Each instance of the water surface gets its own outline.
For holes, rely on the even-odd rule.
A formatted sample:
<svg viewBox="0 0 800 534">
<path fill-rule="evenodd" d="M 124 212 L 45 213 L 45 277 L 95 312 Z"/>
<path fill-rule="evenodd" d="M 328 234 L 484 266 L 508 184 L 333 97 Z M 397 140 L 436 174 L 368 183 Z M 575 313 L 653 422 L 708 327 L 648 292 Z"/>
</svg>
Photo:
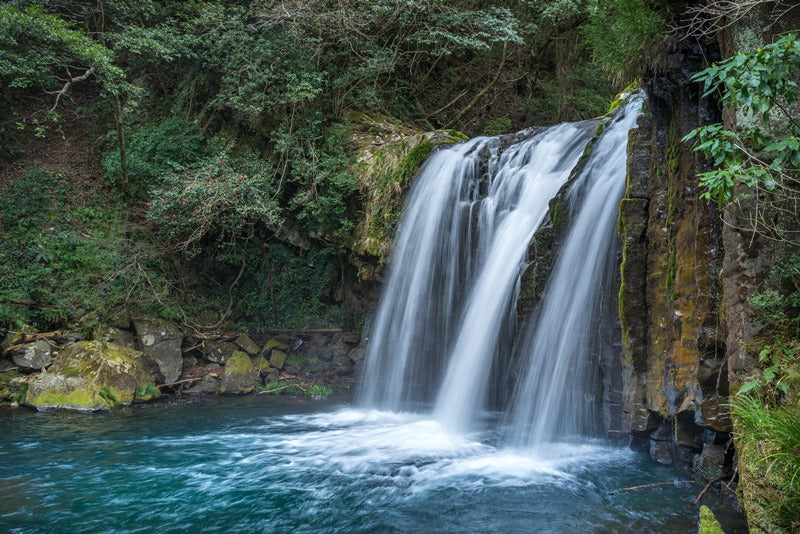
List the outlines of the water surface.
<svg viewBox="0 0 800 534">
<path fill-rule="evenodd" d="M 371 532 L 696 532 L 697 509 L 690 503 L 702 488 L 697 484 L 671 484 L 608 495 L 614 489 L 679 479 L 675 472 L 629 450 L 598 441 L 556 444 L 541 456 L 501 447 L 498 427 L 465 435 L 449 433 L 440 423 L 427 416 L 356 409 L 341 403 L 252 396 L 239 398 L 214 398 L 188 403 L 143 406 L 107 414 L 36 413 L 22 409 L 0 408 L 0 531 L 41 532 Z M 724 516 L 725 512 L 711 495 L 706 502 Z"/>
</svg>

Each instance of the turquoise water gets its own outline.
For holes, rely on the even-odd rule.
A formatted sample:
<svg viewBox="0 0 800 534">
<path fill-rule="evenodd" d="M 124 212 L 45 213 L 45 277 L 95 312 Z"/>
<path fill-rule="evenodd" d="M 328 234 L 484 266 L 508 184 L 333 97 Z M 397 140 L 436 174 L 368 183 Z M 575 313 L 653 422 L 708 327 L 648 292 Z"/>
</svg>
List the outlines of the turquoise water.
<svg viewBox="0 0 800 534">
<path fill-rule="evenodd" d="M 691 503 L 702 488 L 697 484 L 671 484 L 608 495 L 614 489 L 682 478 L 641 455 L 597 441 L 556 444 L 540 455 L 499 448 L 496 430 L 464 435 L 451 434 L 435 421 L 419 415 L 360 410 L 341 403 L 252 396 L 144 406 L 106 414 L 35 413 L 22 409 L 0 408 L 0 532 L 18 532 L 436 532 L 696 532 L 697 509 Z M 729 513 L 711 496 L 704 501 L 724 517 Z"/>
</svg>

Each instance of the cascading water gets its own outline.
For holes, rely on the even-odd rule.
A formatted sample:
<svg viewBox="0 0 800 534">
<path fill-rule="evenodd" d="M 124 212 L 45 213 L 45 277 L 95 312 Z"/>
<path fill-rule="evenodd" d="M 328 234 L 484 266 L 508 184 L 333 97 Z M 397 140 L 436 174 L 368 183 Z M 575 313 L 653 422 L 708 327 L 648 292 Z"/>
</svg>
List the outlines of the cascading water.
<svg viewBox="0 0 800 534">
<path fill-rule="evenodd" d="M 453 430 L 467 430 L 476 414 L 483 405 L 493 357 L 496 353 L 502 325 L 505 321 L 528 244 L 545 217 L 549 201 L 565 183 L 589 139 L 594 123 L 564 124 L 549 129 L 529 141 L 512 148 L 500 158 L 497 174 L 492 178 L 489 195 L 480 202 L 477 232 L 481 238 L 480 263 L 467 300 L 456 340 L 450 352 L 448 369 L 436 400 L 435 415 Z"/>
<path fill-rule="evenodd" d="M 617 208 L 625 187 L 626 152 L 628 131 L 635 126 L 642 104 L 642 98 L 636 95 L 608 127 L 593 148 L 590 156 L 569 194 L 575 218 L 559 253 L 553 272 L 542 297 L 542 306 L 523 350 L 523 361 L 527 362 L 522 380 L 518 383 L 511 412 L 515 444 L 532 447 L 567 436 L 590 432 L 596 425 L 597 417 L 595 381 L 599 362 L 591 360 L 592 346 L 598 331 L 598 316 L 603 279 L 609 259 L 613 260 Z"/>
<path fill-rule="evenodd" d="M 424 165 L 409 197 L 400 225 L 400 230 L 388 279 L 385 285 L 371 334 L 365 370 L 360 389 L 360 397 L 365 405 L 397 410 L 411 401 L 423 400 L 434 385 L 436 354 L 443 352 L 452 328 L 452 317 L 457 316 L 460 305 L 459 288 L 466 284 L 467 270 L 472 247 L 465 235 L 471 216 L 472 199 L 476 194 L 479 154 L 485 143 L 485 139 L 476 139 L 435 153 Z"/>
<path fill-rule="evenodd" d="M 594 122 L 554 126 L 498 155 L 496 139 L 479 138 L 433 155 L 421 171 L 404 212 L 390 274 L 384 290 L 372 333 L 361 397 L 366 404 L 391 409 L 407 408 L 409 401 L 426 402 L 438 388 L 437 411 L 452 428 L 466 429 L 472 416 L 480 408 L 486 388 L 488 370 L 495 352 L 528 242 L 546 214 L 548 201 L 565 182 L 591 136 Z M 441 386 L 442 354 L 452 354 L 444 382 Z M 481 157 L 488 157 L 485 175 L 480 174 Z"/>
<path fill-rule="evenodd" d="M 436 153 L 421 170 L 403 214 L 394 255 L 371 335 L 360 399 L 363 404 L 392 410 L 405 409 L 415 403 L 434 403 L 434 416 L 450 430 L 469 431 L 485 403 L 492 367 L 502 352 L 508 353 L 514 336 L 504 332 L 512 321 L 518 282 L 529 243 L 546 215 L 549 202 L 569 179 L 596 127 L 595 121 L 551 126 L 529 139 L 501 151 L 499 139 L 478 138 Z M 591 364 L 590 359 L 604 269 L 614 258 L 614 228 L 617 206 L 624 187 L 626 140 L 642 105 L 637 96 L 606 126 L 567 193 L 574 219 L 547 286 L 536 320 L 518 359 L 522 364 L 511 411 L 516 445 L 531 445 L 587 430 L 594 411 Z"/>
</svg>

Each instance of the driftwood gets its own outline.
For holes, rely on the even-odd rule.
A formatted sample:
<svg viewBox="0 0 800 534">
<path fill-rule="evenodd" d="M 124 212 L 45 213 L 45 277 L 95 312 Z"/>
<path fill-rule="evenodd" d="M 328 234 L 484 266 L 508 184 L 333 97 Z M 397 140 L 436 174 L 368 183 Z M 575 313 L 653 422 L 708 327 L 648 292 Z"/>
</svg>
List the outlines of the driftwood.
<svg viewBox="0 0 800 534">
<path fill-rule="evenodd" d="M 157 385 L 156 387 L 160 388 L 165 387 L 170 387 L 181 384 L 186 383 L 203 380 L 201 376 L 196 378 L 192 378 L 181 380 L 174 382 Z"/>
<path fill-rule="evenodd" d="M 694 505 L 698 505 L 702 498 L 712 486 L 712 485 L 725 479 L 732 477 L 733 473 L 728 473 L 708 482 L 704 488 L 693 502 Z"/>
<path fill-rule="evenodd" d="M 686 484 L 692 484 L 696 482 L 693 480 L 681 480 L 679 481 L 671 481 L 654 483 L 623 488 L 616 489 L 609 492 L 608 491 L 608 495 L 614 495 L 624 491 L 629 491 L 642 489 L 646 489 L 659 486 L 673 485 L 677 483 Z"/>
<path fill-rule="evenodd" d="M 20 342 L 14 345 L 7 347 L 4 351 L 12 351 L 22 347 L 23 346 L 28 343 L 36 341 L 43 340 L 54 346 L 53 340 L 59 340 L 63 337 L 63 332 L 59 330 L 55 331 L 42 333 L 32 333 L 12 332 L 14 333 L 22 333 L 22 338 Z"/>
</svg>

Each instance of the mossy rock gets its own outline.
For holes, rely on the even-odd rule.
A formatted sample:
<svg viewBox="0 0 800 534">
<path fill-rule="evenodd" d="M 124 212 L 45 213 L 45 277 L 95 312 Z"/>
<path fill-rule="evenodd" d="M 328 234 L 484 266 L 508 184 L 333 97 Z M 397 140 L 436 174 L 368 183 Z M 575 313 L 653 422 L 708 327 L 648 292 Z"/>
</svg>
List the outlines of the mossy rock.
<svg viewBox="0 0 800 534">
<path fill-rule="evenodd" d="M 279 369 L 283 368 L 287 359 L 287 353 L 283 351 L 279 350 L 273 350 L 270 357 L 269 362 L 272 367 Z"/>
<path fill-rule="evenodd" d="M 286 372 L 290 374 L 299 374 L 303 372 L 307 369 L 307 363 L 300 355 L 293 353 L 289 353 L 286 357 L 285 362 L 282 369 Z"/>
<path fill-rule="evenodd" d="M 249 355 L 241 351 L 235 351 L 228 359 L 225 365 L 220 387 L 220 393 L 236 394 L 251 393 L 260 382 L 260 372 L 253 363 Z"/>
<path fill-rule="evenodd" d="M 356 162 L 353 171 L 359 178 L 360 186 L 364 199 L 363 217 L 357 226 L 352 247 L 355 252 L 375 256 L 384 261 L 388 258 L 395 227 L 399 221 L 406 193 L 413 178 L 423 163 L 431 154 L 436 146 L 458 142 L 467 138 L 463 134 L 454 130 L 439 130 L 423 132 L 407 126 L 395 118 L 371 112 L 350 112 L 349 119 L 354 132 L 351 141 L 355 148 Z"/>
<path fill-rule="evenodd" d="M 61 408 L 88 411 L 106 409 L 116 406 L 130 404 L 135 401 L 146 401 L 158 396 L 156 385 L 148 371 L 148 365 L 142 352 L 109 343 L 97 341 L 82 341 L 67 346 L 57 356 L 47 372 L 42 373 L 31 382 L 24 403 L 40 410 Z"/>
<path fill-rule="evenodd" d="M 13 402 L 18 402 L 24 398 L 27 388 L 27 382 L 25 376 L 16 371 L 0 373 L 0 401 Z"/>
<path fill-rule="evenodd" d="M 243 333 L 236 338 L 234 342 L 245 352 L 251 355 L 255 355 L 259 353 L 260 347 L 251 339 L 249 335 Z"/>
<path fill-rule="evenodd" d="M 704 505 L 700 507 L 699 515 L 698 534 L 725 534 L 720 524 L 717 520 L 710 508 Z"/>
<path fill-rule="evenodd" d="M 261 353 L 265 358 L 270 359 L 271 353 L 277 350 L 278 351 L 286 352 L 288 350 L 289 346 L 287 342 L 278 338 L 270 338 L 264 345 L 261 351 Z"/>
</svg>

